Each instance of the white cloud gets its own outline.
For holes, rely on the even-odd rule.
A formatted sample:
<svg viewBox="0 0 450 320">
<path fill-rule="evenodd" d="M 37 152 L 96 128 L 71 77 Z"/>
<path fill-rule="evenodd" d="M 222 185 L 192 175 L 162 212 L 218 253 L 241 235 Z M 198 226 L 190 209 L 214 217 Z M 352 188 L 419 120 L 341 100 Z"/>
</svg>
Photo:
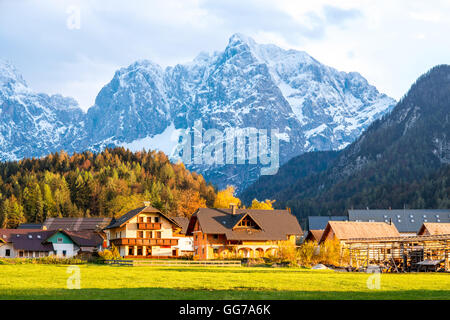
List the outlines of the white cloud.
<svg viewBox="0 0 450 320">
<path fill-rule="evenodd" d="M 450 29 L 450 4 L 445 0 L 429 3 L 417 0 L 408 1 L 404 0 L 394 1 L 345 0 L 337 2 L 329 0 L 309 1 L 283 0 L 278 1 L 260 0 L 214 0 L 126 1 L 38 0 L 32 1 L 0 1 L 0 31 L 1 57 L 13 62 L 23 74 L 30 86 L 37 90 L 52 93 L 59 92 L 76 98 L 84 109 L 93 104 L 97 93 L 113 76 L 114 71 L 139 59 L 150 59 L 164 66 L 185 62 L 192 59 L 201 51 L 223 50 L 230 35 L 236 32 L 245 33 L 263 43 L 274 43 L 283 47 L 304 50 L 322 62 L 343 71 L 358 71 L 382 91 L 398 99 L 403 95 L 415 79 L 435 64 L 449 63 L 450 47 L 448 36 Z M 80 28 L 67 29 L 68 9 L 72 6 L 80 8 Z"/>
</svg>

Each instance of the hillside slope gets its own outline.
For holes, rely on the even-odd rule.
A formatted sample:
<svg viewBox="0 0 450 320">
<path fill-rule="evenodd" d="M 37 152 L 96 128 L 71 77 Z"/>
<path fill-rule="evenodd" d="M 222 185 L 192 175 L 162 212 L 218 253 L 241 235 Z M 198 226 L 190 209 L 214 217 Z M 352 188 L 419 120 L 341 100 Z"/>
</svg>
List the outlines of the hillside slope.
<svg viewBox="0 0 450 320">
<path fill-rule="evenodd" d="M 417 80 L 402 100 L 398 103 L 390 114 L 375 122 L 363 133 L 359 139 L 340 152 L 329 168 L 320 172 L 314 172 L 296 177 L 296 181 L 270 193 L 260 193 L 263 197 L 277 199 L 277 206 L 281 207 L 288 206 L 293 208 L 295 214 L 302 218 L 309 214 L 343 214 L 345 209 L 354 208 L 403 208 L 404 206 L 418 208 L 449 207 L 448 168 L 450 161 L 450 65 L 441 65 L 433 68 Z M 259 195 L 259 191 L 268 182 L 261 179 L 242 193 L 241 198 L 247 202 Z M 274 181 L 281 179 L 279 175 L 286 174 L 283 166 L 279 173 L 273 177 Z M 302 163 L 301 159 L 311 155 L 304 154 L 290 162 Z M 289 170 L 295 174 L 295 168 Z M 318 158 L 324 156 L 317 153 Z"/>
</svg>

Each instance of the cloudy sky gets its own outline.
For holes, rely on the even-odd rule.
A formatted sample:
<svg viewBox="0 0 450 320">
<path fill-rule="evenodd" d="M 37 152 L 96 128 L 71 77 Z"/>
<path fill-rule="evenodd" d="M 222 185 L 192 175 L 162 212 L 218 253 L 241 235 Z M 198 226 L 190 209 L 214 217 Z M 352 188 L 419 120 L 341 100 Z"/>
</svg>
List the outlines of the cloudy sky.
<svg viewBox="0 0 450 320">
<path fill-rule="evenodd" d="M 93 104 L 97 93 L 110 80 L 117 69 L 140 59 L 149 59 L 164 66 L 190 61 L 201 51 L 223 50 L 232 34 L 238 32 L 251 36 L 258 42 L 276 44 L 282 47 L 304 50 L 321 62 L 343 71 L 358 71 L 381 91 L 397 99 L 403 95 L 418 76 L 437 64 L 450 63 L 450 1 L 382 0 L 373 1 L 329 0 L 300 1 L 296 0 L 200 0 L 120 1 L 42 0 L 36 1 L 14 0 L 0 0 L 0 58 L 8 60 L 18 68 L 30 86 L 37 91 L 49 93 L 59 93 L 76 98 L 85 110 Z"/>
</svg>

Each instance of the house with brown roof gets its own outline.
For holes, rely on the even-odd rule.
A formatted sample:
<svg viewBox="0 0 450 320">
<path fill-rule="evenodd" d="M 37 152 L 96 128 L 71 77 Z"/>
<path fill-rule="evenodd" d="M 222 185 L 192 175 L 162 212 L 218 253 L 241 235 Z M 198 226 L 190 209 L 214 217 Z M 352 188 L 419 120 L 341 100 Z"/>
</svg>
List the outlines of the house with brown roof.
<svg viewBox="0 0 450 320">
<path fill-rule="evenodd" d="M 232 256 L 249 257 L 262 257 L 268 254 L 273 254 L 278 250 L 281 243 L 290 243 L 295 245 L 297 237 L 302 236 L 302 230 L 296 218 L 286 210 L 268 210 L 238 209 L 233 205 L 231 209 L 199 208 L 191 217 L 187 231 L 187 235 L 194 235 L 194 256 L 202 260 L 207 259 L 224 258 Z"/>
<path fill-rule="evenodd" d="M 0 229 L 0 258 L 36 258 L 49 256 L 72 257 L 83 252 L 91 252 L 102 249 L 103 238 L 98 233 L 90 231 L 78 232 L 71 232 L 63 230 L 46 230 L 24 229 Z"/>
<path fill-rule="evenodd" d="M 337 240 L 344 244 L 346 240 L 355 239 L 373 239 L 389 237 L 399 237 L 400 234 L 394 224 L 382 222 L 367 222 L 345 221 L 329 221 L 323 233 L 319 242 L 320 243 L 327 240 Z"/>
<path fill-rule="evenodd" d="M 445 234 L 450 235 L 450 223 L 423 223 L 423 224 L 418 232 L 418 235 L 443 235 Z"/>
<path fill-rule="evenodd" d="M 106 234 L 108 246 L 114 245 L 118 249 L 121 256 L 127 258 L 162 258 L 177 257 L 181 255 L 181 251 L 178 246 L 180 237 L 185 237 L 182 233 L 182 225 L 173 218 L 164 214 L 146 202 L 144 206 L 130 211 L 117 219 L 113 219 L 109 225 L 104 230 Z"/>
<path fill-rule="evenodd" d="M 304 241 L 308 241 L 319 242 L 324 231 L 325 230 L 309 230 L 306 237 L 305 237 Z"/>
</svg>

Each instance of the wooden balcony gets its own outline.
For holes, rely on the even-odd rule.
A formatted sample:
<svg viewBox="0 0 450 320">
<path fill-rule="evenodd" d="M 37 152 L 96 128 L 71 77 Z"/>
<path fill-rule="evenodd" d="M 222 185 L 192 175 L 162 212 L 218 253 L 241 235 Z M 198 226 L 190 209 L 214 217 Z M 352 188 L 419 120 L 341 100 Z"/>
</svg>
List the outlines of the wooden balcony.
<svg viewBox="0 0 450 320">
<path fill-rule="evenodd" d="M 161 228 L 161 223 L 138 223 L 138 229 L 141 230 L 160 230 Z"/>
<path fill-rule="evenodd" d="M 109 241 L 116 246 L 132 245 L 143 246 L 174 246 L 178 245 L 178 239 L 146 238 L 120 238 L 116 239 L 113 239 Z"/>
</svg>

